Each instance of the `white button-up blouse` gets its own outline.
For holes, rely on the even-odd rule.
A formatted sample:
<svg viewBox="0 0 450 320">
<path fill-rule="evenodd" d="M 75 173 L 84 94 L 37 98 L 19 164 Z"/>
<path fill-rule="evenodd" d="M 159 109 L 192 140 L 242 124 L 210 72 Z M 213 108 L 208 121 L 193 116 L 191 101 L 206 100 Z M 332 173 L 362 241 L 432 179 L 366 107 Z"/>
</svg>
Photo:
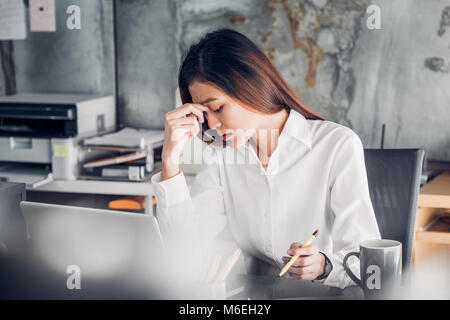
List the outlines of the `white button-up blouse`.
<svg viewBox="0 0 450 320">
<path fill-rule="evenodd" d="M 319 236 L 313 241 L 331 261 L 334 269 L 322 283 L 342 288 L 355 283 L 345 274 L 342 264 L 345 253 L 359 250 L 358 246 L 361 241 L 381 238 L 370 199 L 362 144 L 358 136 L 349 128 L 329 121 L 309 120 L 292 108 L 279 138 L 277 147 L 270 158 L 266 169 L 262 166 L 254 149 L 249 142 L 236 149 L 229 147 L 224 148 L 211 145 L 205 148 L 203 155 L 206 165 L 196 176 L 192 185 L 188 187 L 183 172 L 165 181 L 160 181 L 161 171 L 152 177 L 157 203 L 156 214 L 163 234 L 180 233 L 182 229 L 190 229 L 206 242 L 228 227 L 239 247 L 246 253 L 271 265 L 276 275 L 283 266 L 282 258 L 293 242 L 303 242 L 318 228 Z M 356 258 L 350 265 L 353 270 L 360 270 Z"/>
</svg>

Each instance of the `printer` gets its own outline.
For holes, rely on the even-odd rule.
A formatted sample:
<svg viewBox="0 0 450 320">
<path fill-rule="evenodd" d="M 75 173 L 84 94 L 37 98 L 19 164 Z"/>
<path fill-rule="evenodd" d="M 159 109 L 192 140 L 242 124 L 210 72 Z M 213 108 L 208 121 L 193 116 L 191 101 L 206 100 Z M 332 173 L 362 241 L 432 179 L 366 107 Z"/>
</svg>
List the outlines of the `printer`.
<svg viewBox="0 0 450 320">
<path fill-rule="evenodd" d="M 104 96 L 73 94 L 43 94 L 22 93 L 14 95 L 0 97 L 0 177 L 11 182 L 29 182 L 21 181 L 21 177 L 26 180 L 27 170 L 30 175 L 35 175 L 37 169 L 46 171 L 52 180 L 73 180 L 77 178 L 79 168 L 78 163 L 83 156 L 78 151 L 79 142 L 86 138 L 114 131 L 116 127 L 116 111 L 115 100 L 113 96 Z"/>
</svg>

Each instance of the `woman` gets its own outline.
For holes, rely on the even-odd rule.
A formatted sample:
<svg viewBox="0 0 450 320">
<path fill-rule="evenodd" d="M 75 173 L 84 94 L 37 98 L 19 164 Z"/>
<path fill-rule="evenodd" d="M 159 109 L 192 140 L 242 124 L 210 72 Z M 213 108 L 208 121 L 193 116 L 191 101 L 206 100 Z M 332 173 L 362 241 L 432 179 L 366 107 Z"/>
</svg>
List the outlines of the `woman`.
<svg viewBox="0 0 450 320">
<path fill-rule="evenodd" d="M 157 217 L 164 232 L 179 232 L 183 229 L 194 229 L 206 239 L 213 237 L 227 225 L 238 245 L 249 255 L 261 262 L 259 272 L 277 274 L 288 260 L 297 253 L 301 256 L 288 271 L 294 279 L 322 280 L 325 284 L 342 288 L 353 283 L 343 270 L 342 261 L 346 253 L 355 250 L 361 241 L 380 237 L 369 195 L 362 145 L 359 138 L 351 129 L 324 119 L 301 102 L 264 53 L 248 37 L 229 29 L 221 29 L 208 34 L 189 49 L 181 65 L 178 82 L 183 105 L 166 114 L 165 133 L 162 156 L 163 162 L 162 171 L 152 177 L 157 197 Z M 211 144 L 211 136 L 203 137 L 209 143 L 207 157 L 208 165 L 198 173 L 189 191 L 183 172 L 179 170 L 178 160 L 186 143 L 201 131 L 198 121 L 207 132 L 213 130 L 220 139 Z M 306 240 L 316 228 L 320 230 L 320 236 L 309 246 L 302 248 L 300 242 Z M 204 199 L 215 200 L 205 210 Z M 209 221 L 209 227 L 201 229 L 200 221 Z"/>
</svg>

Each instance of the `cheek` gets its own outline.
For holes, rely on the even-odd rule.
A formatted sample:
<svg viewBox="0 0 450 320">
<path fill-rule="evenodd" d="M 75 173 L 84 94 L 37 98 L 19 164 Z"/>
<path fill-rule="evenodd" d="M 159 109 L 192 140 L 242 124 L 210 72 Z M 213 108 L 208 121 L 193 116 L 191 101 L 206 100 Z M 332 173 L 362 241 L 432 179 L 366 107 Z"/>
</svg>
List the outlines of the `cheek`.
<svg viewBox="0 0 450 320">
<path fill-rule="evenodd" d="M 233 105 L 230 105 L 226 108 L 225 108 L 220 117 L 225 127 L 230 129 L 237 130 L 239 129 L 244 130 L 249 126 L 249 122 L 251 122 L 251 118 L 249 118 L 248 112 L 243 111 L 241 107 L 237 107 Z"/>
<path fill-rule="evenodd" d="M 251 120 L 244 116 L 235 115 L 231 117 L 224 117 L 223 124 L 224 124 L 226 128 L 228 128 L 232 129 L 236 131 L 246 131 L 251 130 L 254 126 L 251 121 Z"/>
<path fill-rule="evenodd" d="M 254 115 L 245 110 L 244 111 L 242 107 L 230 106 L 224 110 L 220 117 L 221 122 L 225 128 L 233 130 L 235 135 L 239 138 L 239 141 L 245 141 L 249 139 L 255 131 L 256 125 Z"/>
</svg>

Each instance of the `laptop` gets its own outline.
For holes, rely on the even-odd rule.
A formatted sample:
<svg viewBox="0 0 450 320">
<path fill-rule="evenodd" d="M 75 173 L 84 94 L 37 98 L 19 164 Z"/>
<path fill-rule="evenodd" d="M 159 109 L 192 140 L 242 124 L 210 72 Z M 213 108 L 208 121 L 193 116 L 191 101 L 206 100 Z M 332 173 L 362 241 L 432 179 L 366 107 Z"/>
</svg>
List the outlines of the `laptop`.
<svg viewBox="0 0 450 320">
<path fill-rule="evenodd" d="M 28 265 L 21 277 L 22 294 L 24 298 L 99 299 L 140 299 L 158 298 L 159 284 L 159 272 L 162 266 L 161 259 L 164 247 L 157 220 L 150 215 L 116 211 L 22 201 L 20 205 L 26 224 L 30 245 L 30 249 L 21 266 Z"/>
</svg>

